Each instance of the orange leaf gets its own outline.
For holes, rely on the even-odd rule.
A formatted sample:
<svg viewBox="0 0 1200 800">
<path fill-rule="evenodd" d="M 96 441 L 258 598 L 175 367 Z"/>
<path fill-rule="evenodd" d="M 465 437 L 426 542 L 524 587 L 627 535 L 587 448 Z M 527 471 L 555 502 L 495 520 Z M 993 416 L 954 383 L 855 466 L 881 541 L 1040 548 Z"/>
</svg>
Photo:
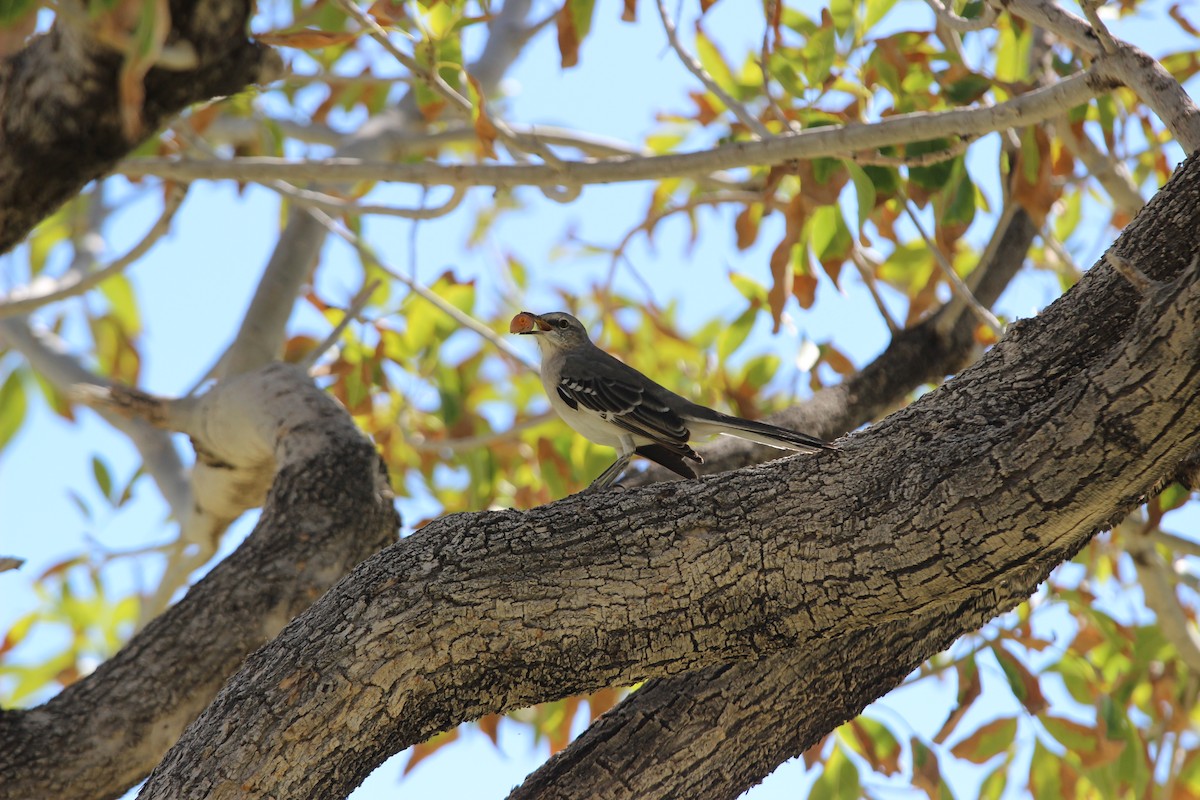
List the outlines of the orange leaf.
<svg viewBox="0 0 1200 800">
<path fill-rule="evenodd" d="M 410 756 L 403 769 L 402 774 L 407 775 L 416 765 L 446 744 L 458 738 L 459 730 L 456 728 L 440 734 L 425 742 L 413 746 L 410 751 Z"/>
<path fill-rule="evenodd" d="M 576 28 L 573 16 L 569 7 L 569 3 L 565 3 L 556 16 L 556 22 L 562 69 L 569 68 L 577 65 L 579 49 L 581 42 L 581 38 Z"/>
<path fill-rule="evenodd" d="M 383 26 L 393 25 L 408 19 L 402 0 L 375 0 L 368 10 L 368 14 L 375 18 Z"/>
<path fill-rule="evenodd" d="M 324 31 L 316 29 L 302 29 L 289 32 L 271 32 L 260 34 L 255 38 L 260 42 L 269 45 L 308 50 L 353 42 L 358 34 L 351 32 L 340 32 Z"/>
<path fill-rule="evenodd" d="M 739 250 L 745 250 L 752 246 L 757 239 L 762 215 L 762 207 L 758 203 L 747 206 L 735 219 L 736 245 Z"/>
<path fill-rule="evenodd" d="M 477 723 L 480 730 L 492 741 L 493 745 L 498 745 L 498 725 L 503 716 L 498 714 L 489 714 L 479 719 Z"/>
<path fill-rule="evenodd" d="M 605 688 L 591 694 L 588 698 L 590 717 L 590 721 L 593 722 L 609 709 L 616 705 L 619 699 L 621 694 L 620 690 L 613 688 Z"/>
<path fill-rule="evenodd" d="M 621 20 L 625 22 L 636 22 L 637 17 L 636 12 L 636 6 L 637 0 L 624 0 L 624 5 L 621 17 Z"/>
<path fill-rule="evenodd" d="M 498 158 L 493 144 L 498 134 L 497 130 L 486 113 L 486 100 L 479 82 L 471 75 L 467 74 L 467 79 L 472 89 L 472 96 L 473 104 L 472 113 L 474 128 L 484 156 L 493 159 Z"/>
</svg>

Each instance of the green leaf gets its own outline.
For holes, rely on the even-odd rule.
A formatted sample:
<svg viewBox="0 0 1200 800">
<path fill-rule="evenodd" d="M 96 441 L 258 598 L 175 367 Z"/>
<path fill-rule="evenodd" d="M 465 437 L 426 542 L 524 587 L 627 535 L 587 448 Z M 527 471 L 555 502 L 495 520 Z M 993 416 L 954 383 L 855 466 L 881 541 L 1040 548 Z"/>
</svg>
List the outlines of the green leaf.
<svg viewBox="0 0 1200 800">
<path fill-rule="evenodd" d="M 98 456 L 93 456 L 92 461 L 92 469 L 95 481 L 102 494 L 106 498 L 111 498 L 112 494 L 112 480 L 110 470 L 104 461 Z"/>
<path fill-rule="evenodd" d="M 866 31 L 870 31 L 895 5 L 898 0 L 867 0 L 866 4 L 865 27 Z"/>
<path fill-rule="evenodd" d="M 759 306 L 753 304 L 718 335 L 718 358 L 721 363 L 725 363 L 732 354 L 745 342 L 751 331 L 758 315 Z"/>
<path fill-rule="evenodd" d="M 737 96 L 739 88 L 728 64 L 716 46 L 697 24 L 695 35 L 695 41 L 697 56 L 702 66 L 720 87 L 732 96 Z"/>
<path fill-rule="evenodd" d="M 855 189 L 858 209 L 857 219 L 860 230 L 866 222 L 875 206 L 877 195 L 875 185 L 870 176 L 858 164 L 848 160 L 843 163 L 849 173 Z"/>
<path fill-rule="evenodd" d="M 831 0 L 828 7 L 833 21 L 834 29 L 838 35 L 844 35 L 851 29 L 855 22 L 854 11 L 857 4 L 854 0 Z"/>
<path fill-rule="evenodd" d="M 1000 718 L 984 725 L 968 737 L 953 746 L 951 750 L 956 757 L 970 761 L 976 764 L 983 764 L 1012 747 L 1017 733 L 1017 722 L 1015 718 Z"/>
<path fill-rule="evenodd" d="M 735 272 L 731 272 L 729 277 L 732 284 L 737 291 L 750 302 L 762 306 L 767 305 L 767 288 L 745 274 Z"/>
<path fill-rule="evenodd" d="M 131 283 L 125 275 L 117 274 L 102 282 L 99 287 L 109 304 L 113 316 L 121 325 L 126 334 L 132 338 L 141 332 L 141 323 L 135 294 Z"/>
<path fill-rule="evenodd" d="M 39 4 L 36 0 L 0 0 L 0 27 L 7 28 L 22 20 L 29 14 L 36 10 Z"/>
<path fill-rule="evenodd" d="M 959 156 L 955 158 L 928 165 L 911 167 L 909 171 L 910 180 L 923 188 L 936 191 L 946 186 L 952 175 L 956 162 L 963 158 Z M 905 148 L 906 155 L 913 157 L 935 152 L 943 151 L 952 146 L 953 140 L 946 138 L 908 143 Z"/>
<path fill-rule="evenodd" d="M 21 428 L 27 412 L 27 404 L 26 391 L 19 371 L 14 369 L 9 374 L 0 388 L 0 450 L 2 450 Z"/>
<path fill-rule="evenodd" d="M 835 746 L 825 764 L 822 773 L 813 786 L 809 795 L 809 800 L 857 800 L 860 795 L 861 784 L 857 768 L 846 756 L 840 746 Z"/>
</svg>

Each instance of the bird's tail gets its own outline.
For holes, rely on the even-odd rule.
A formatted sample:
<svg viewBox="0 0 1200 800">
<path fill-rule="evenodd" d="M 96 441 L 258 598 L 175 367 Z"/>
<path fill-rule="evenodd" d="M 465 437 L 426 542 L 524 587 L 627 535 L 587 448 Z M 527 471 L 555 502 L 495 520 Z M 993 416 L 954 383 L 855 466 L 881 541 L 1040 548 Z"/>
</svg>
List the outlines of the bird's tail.
<svg viewBox="0 0 1200 800">
<path fill-rule="evenodd" d="M 697 420 L 689 425 L 693 434 L 698 437 L 721 434 L 733 436 L 780 449 L 808 452 L 837 449 L 834 446 L 810 435 L 765 423 L 712 412 L 713 417 L 709 419 Z"/>
</svg>

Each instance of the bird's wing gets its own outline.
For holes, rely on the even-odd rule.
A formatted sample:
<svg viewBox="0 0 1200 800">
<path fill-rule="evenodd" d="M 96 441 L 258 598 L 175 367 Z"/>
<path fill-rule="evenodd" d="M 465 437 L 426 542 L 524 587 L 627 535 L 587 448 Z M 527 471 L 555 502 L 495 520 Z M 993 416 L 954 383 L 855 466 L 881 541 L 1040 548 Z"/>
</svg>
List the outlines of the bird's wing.
<svg viewBox="0 0 1200 800">
<path fill-rule="evenodd" d="M 564 359 L 556 390 L 562 400 L 570 407 L 588 409 L 633 434 L 645 437 L 681 456 L 699 461 L 699 457 L 688 444 L 691 434 L 683 418 L 657 395 L 666 391 L 630 367 L 599 351 L 604 357 L 573 357 L 569 355 Z"/>
</svg>

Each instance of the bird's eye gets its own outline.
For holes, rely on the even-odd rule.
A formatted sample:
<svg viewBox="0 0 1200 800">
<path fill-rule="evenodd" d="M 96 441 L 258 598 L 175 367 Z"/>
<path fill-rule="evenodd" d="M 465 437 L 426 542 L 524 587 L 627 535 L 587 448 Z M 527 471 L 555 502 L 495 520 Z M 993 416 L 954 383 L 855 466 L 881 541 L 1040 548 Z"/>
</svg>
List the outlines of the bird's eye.
<svg viewBox="0 0 1200 800">
<path fill-rule="evenodd" d="M 564 319 L 561 319 L 556 322 L 557 327 L 561 329 L 566 329 L 569 325 L 568 321 Z"/>
</svg>

